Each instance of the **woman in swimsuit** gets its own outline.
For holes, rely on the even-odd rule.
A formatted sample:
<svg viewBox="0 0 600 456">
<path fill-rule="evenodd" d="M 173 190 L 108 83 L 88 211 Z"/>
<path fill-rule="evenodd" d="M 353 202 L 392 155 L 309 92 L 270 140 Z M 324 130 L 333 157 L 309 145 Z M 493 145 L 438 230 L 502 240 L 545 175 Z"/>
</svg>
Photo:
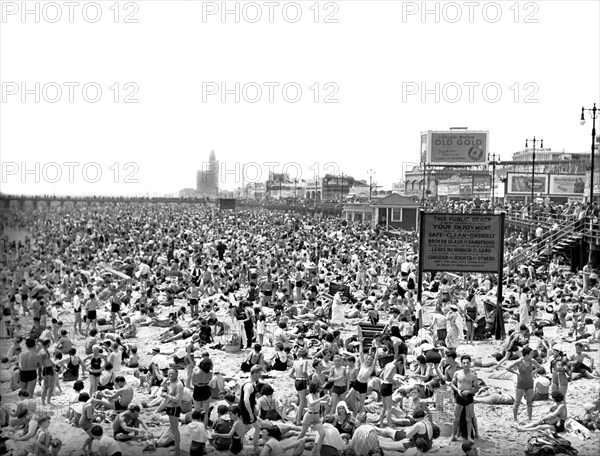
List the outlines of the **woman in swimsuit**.
<svg viewBox="0 0 600 456">
<path fill-rule="evenodd" d="M 517 375 L 516 392 L 513 407 L 514 421 L 518 422 L 518 411 L 523 395 L 525 395 L 527 404 L 527 410 L 529 421 L 532 419 L 532 414 L 534 391 L 534 375 L 542 368 L 532 357 L 532 349 L 527 346 L 522 349 L 522 358 L 507 368 L 507 371 Z"/>
<path fill-rule="evenodd" d="M 231 444 L 229 450 L 229 455 L 234 456 L 240 453 L 243 449 L 243 440 L 245 432 L 245 426 L 242 421 L 241 410 L 238 406 L 235 405 L 230 408 L 229 413 L 234 422 L 230 432 L 228 434 L 224 434 L 215 432 L 211 433 L 213 438 L 219 437 L 230 438 L 231 440 Z"/>
<path fill-rule="evenodd" d="M 517 430 L 520 432 L 530 431 L 549 430 L 553 432 L 561 433 L 565 431 L 565 423 L 568 417 L 568 413 L 564 395 L 558 391 L 556 391 L 551 394 L 552 398 L 555 402 L 555 405 L 550 408 L 549 412 L 542 416 L 541 420 L 522 426 L 517 426 Z"/>
<path fill-rule="evenodd" d="M 473 294 L 470 294 L 467 299 L 467 303 L 465 307 L 465 321 L 467 329 L 467 344 L 473 343 L 478 313 L 477 303 Z"/>
<path fill-rule="evenodd" d="M 326 395 L 321 398 L 319 394 L 321 390 L 321 386 L 317 383 L 311 383 L 309 386 L 309 393 L 307 397 L 307 411 L 302 420 L 302 430 L 298 436 L 298 440 L 302 438 L 306 435 L 309 427 L 318 433 L 317 448 L 321 448 L 325 435 L 324 429 L 320 419 L 321 409 L 321 404 L 329 404 L 330 400 L 330 397 Z"/>
<path fill-rule="evenodd" d="M 100 348 L 98 345 L 94 345 L 92 349 L 92 354 L 85 359 L 90 360 L 88 370 L 90 374 L 90 397 L 94 396 L 94 394 L 98 389 L 99 379 L 102 372 L 102 362 L 105 361 L 105 357 L 99 353 Z"/>
<path fill-rule="evenodd" d="M 242 371 L 246 372 L 250 372 L 252 366 L 259 364 L 264 365 L 264 357 L 262 351 L 261 353 L 262 348 L 261 344 L 256 343 L 254 346 L 254 350 L 249 356 L 246 361 L 243 362 L 241 366 Z"/>
<path fill-rule="evenodd" d="M 81 366 L 82 371 L 85 372 L 85 365 L 83 362 L 83 360 L 76 355 L 76 348 L 71 348 L 69 352 L 69 357 L 66 359 L 61 361 L 62 365 L 66 364 L 66 369 L 63 375 L 63 379 L 65 382 L 78 380 L 79 376 L 79 370 Z"/>
<path fill-rule="evenodd" d="M 566 397 L 568 387 L 568 383 L 571 379 L 572 372 L 570 362 L 564 352 L 559 347 L 553 346 L 554 356 L 550 364 L 550 370 L 552 374 L 552 391 L 559 391 Z"/>
<path fill-rule="evenodd" d="M 308 377 L 309 364 L 310 362 L 307 358 L 307 351 L 305 348 L 301 348 L 298 352 L 298 358 L 294 361 L 290 375 L 291 378 L 295 379 L 295 388 L 298 393 L 299 399 L 299 404 L 296 415 L 295 424 L 300 426 L 303 413 L 303 411 L 306 406 L 309 376 Z"/>
<path fill-rule="evenodd" d="M 416 377 L 422 379 L 423 383 L 427 383 L 431 381 L 434 377 L 434 370 L 432 366 L 428 363 L 426 357 L 420 354 L 417 358 L 418 365 L 416 367 L 414 373 L 410 376 Z"/>
<path fill-rule="evenodd" d="M 101 375 L 99 379 L 98 388 L 97 386 L 98 391 L 110 390 L 114 390 L 114 382 L 116 374 L 113 370 L 113 366 L 111 362 L 106 362 L 104 366 L 104 370 Z"/>
<path fill-rule="evenodd" d="M 209 410 L 211 395 L 211 390 L 209 384 L 213 376 L 212 367 L 213 369 L 213 361 L 208 357 L 205 357 L 198 363 L 198 367 L 193 372 L 192 377 L 194 410 L 204 410 L 205 418 L 205 427 L 208 424 Z"/>
<path fill-rule="evenodd" d="M 52 405 L 51 400 L 54 390 L 54 377 L 56 374 L 55 367 L 50 354 L 49 349 L 51 341 L 45 339 L 42 343 L 42 350 L 40 355 L 42 366 L 43 385 L 42 389 L 41 400 L 42 405 L 46 405 L 46 399 L 48 405 Z M 38 378 L 38 382 L 42 385 L 42 378 Z"/>
</svg>

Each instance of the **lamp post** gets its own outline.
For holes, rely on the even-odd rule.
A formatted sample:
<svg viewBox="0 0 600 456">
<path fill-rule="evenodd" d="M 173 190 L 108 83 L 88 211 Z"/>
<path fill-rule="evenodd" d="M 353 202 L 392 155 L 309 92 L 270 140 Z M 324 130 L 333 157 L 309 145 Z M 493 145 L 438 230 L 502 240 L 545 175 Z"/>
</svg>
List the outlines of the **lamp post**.
<svg viewBox="0 0 600 456">
<path fill-rule="evenodd" d="M 343 196 L 344 178 L 344 173 L 342 173 L 340 177 L 341 177 L 340 190 L 340 203 L 343 203 Z"/>
<path fill-rule="evenodd" d="M 498 154 L 488 154 L 488 161 L 491 161 L 492 167 L 492 205 L 496 204 L 495 203 L 495 178 L 497 160 L 498 162 L 500 159 L 500 155 Z"/>
<path fill-rule="evenodd" d="M 422 199 L 422 203 L 424 207 L 425 205 L 425 197 L 426 179 L 426 163 L 422 163 L 423 169 L 423 180 Z"/>
<path fill-rule="evenodd" d="M 589 202 L 593 204 L 594 194 L 594 166 L 595 146 L 596 126 L 597 110 L 595 102 L 593 108 L 589 109 L 582 107 L 580 122 L 581 126 L 585 124 L 585 111 L 587 111 L 591 114 L 592 120 L 592 132 L 591 155 L 590 181 L 590 193 Z"/>
<path fill-rule="evenodd" d="M 535 167 L 535 159 L 536 143 L 537 139 L 536 141 L 535 135 L 532 141 L 531 139 L 533 145 L 532 154 L 532 170 L 531 191 L 531 202 L 533 205 L 534 199 L 534 189 Z M 540 148 L 543 148 L 543 139 L 538 141 L 540 141 Z M 526 139 L 525 149 L 526 148 L 527 150 L 528 146 L 528 139 Z"/>
<path fill-rule="evenodd" d="M 370 169 L 367 171 L 369 175 L 369 202 L 372 198 L 372 175 L 376 172 L 372 169 Z"/>
<path fill-rule="evenodd" d="M 298 204 L 297 203 L 297 183 L 298 181 L 296 177 L 294 180 L 294 205 Z"/>
<path fill-rule="evenodd" d="M 283 175 L 281 175 L 280 178 L 280 203 L 282 199 L 282 191 L 283 179 Z"/>
</svg>

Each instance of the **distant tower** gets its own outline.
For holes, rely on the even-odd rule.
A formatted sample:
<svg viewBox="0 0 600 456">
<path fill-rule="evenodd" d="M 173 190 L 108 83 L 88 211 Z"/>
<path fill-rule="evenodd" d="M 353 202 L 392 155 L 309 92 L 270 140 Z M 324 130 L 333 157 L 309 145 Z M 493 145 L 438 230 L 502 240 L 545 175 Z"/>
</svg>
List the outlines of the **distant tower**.
<svg viewBox="0 0 600 456">
<path fill-rule="evenodd" d="M 216 159 L 215 152 L 211 150 L 208 162 L 203 162 L 201 171 L 197 171 L 197 183 L 196 187 L 198 195 L 204 197 L 217 197 L 219 187 L 218 183 L 219 175 L 219 163 Z"/>
</svg>

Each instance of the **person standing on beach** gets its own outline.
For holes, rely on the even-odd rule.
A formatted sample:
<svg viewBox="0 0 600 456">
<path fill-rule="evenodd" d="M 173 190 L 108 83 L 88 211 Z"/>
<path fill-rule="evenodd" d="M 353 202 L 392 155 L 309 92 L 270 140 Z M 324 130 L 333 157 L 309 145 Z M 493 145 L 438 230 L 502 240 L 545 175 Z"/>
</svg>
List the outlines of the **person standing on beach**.
<svg viewBox="0 0 600 456">
<path fill-rule="evenodd" d="M 167 389 L 166 392 L 161 393 L 161 397 L 166 398 L 165 410 L 169 420 L 169 423 L 175 444 L 175 456 L 180 456 L 180 442 L 181 438 L 179 428 L 179 418 L 181 414 L 181 402 L 183 397 L 184 387 L 183 383 L 178 378 L 178 371 L 174 368 L 170 368 L 168 372 L 168 378 L 164 383 Z"/>
<path fill-rule="evenodd" d="M 525 395 L 527 406 L 528 420 L 532 421 L 532 415 L 534 391 L 534 375 L 543 368 L 532 358 L 532 350 L 528 345 L 521 350 L 522 358 L 506 369 L 517 376 L 515 399 L 513 406 L 514 421 L 518 422 L 518 411 L 523 395 Z"/>
<path fill-rule="evenodd" d="M 256 410 L 256 384 L 262 375 L 263 367 L 262 365 L 256 365 L 251 368 L 250 375 L 251 373 L 250 381 L 246 382 L 241 388 L 240 396 L 240 400 L 238 405 L 243 423 L 245 426 L 244 436 L 252 427 L 254 430 L 253 441 L 254 453 L 258 454 L 258 446 L 260 435 L 260 425 L 255 414 Z"/>
<path fill-rule="evenodd" d="M 34 398 L 33 394 L 35 389 L 36 380 L 42 377 L 42 366 L 41 359 L 38 353 L 35 349 L 35 341 L 29 337 L 26 341 L 26 346 L 27 350 L 20 353 L 19 358 L 19 368 L 20 390 L 29 392 L 29 397 Z"/>
<path fill-rule="evenodd" d="M 92 329 L 97 330 L 97 310 L 98 304 L 95 297 L 95 293 L 91 293 L 89 299 L 86 303 L 86 320 L 87 318 L 86 325 L 86 337 L 88 337 L 90 324 L 92 325 Z"/>
<path fill-rule="evenodd" d="M 473 425 L 475 421 L 474 412 L 474 395 L 478 392 L 479 388 L 478 378 L 476 374 L 471 371 L 471 357 L 468 355 L 461 355 L 461 362 L 462 369 L 456 372 L 450 385 L 455 394 L 456 403 L 454 420 L 452 428 L 452 433 L 451 442 L 456 440 L 462 413 L 464 408 L 465 414 L 467 432 L 466 439 L 472 442 L 473 438 Z"/>
</svg>

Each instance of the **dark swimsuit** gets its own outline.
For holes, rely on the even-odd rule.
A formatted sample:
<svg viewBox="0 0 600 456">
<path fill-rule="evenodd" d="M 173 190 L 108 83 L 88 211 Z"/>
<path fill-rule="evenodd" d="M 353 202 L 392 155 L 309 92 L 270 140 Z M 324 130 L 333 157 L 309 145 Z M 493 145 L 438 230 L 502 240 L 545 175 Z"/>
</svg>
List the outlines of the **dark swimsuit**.
<svg viewBox="0 0 600 456">
<path fill-rule="evenodd" d="M 243 449 L 243 445 L 242 441 L 240 437 L 233 436 L 231 440 L 230 451 L 234 454 L 239 454 Z"/>
<path fill-rule="evenodd" d="M 35 381 L 37 378 L 37 371 L 35 370 L 20 370 L 20 381 L 24 383 Z"/>
<path fill-rule="evenodd" d="M 303 391 L 307 389 L 309 380 L 306 378 L 299 378 L 295 380 L 295 384 L 294 385 L 296 390 L 299 391 Z"/>
<path fill-rule="evenodd" d="M 92 357 L 90 363 L 90 369 L 96 370 L 100 370 L 101 368 L 102 358 L 96 358 Z M 97 377 L 100 377 L 101 373 L 99 372 L 95 373 L 90 371 L 90 375 Z"/>
<path fill-rule="evenodd" d="M 211 391 L 209 386 L 208 383 L 201 383 L 199 384 L 194 386 L 193 393 L 193 399 L 196 401 L 207 401 L 211 396 Z"/>
<path fill-rule="evenodd" d="M 474 396 L 473 394 L 469 394 L 465 397 L 455 394 L 455 399 L 457 404 L 462 406 L 464 407 L 469 405 L 473 403 L 474 401 Z"/>
<path fill-rule="evenodd" d="M 63 376 L 64 380 L 66 381 L 77 380 L 77 379 L 79 375 L 79 364 L 76 365 L 71 362 L 72 358 L 70 355 L 69 360 L 69 361 L 66 367 L 66 371 Z"/>
</svg>

